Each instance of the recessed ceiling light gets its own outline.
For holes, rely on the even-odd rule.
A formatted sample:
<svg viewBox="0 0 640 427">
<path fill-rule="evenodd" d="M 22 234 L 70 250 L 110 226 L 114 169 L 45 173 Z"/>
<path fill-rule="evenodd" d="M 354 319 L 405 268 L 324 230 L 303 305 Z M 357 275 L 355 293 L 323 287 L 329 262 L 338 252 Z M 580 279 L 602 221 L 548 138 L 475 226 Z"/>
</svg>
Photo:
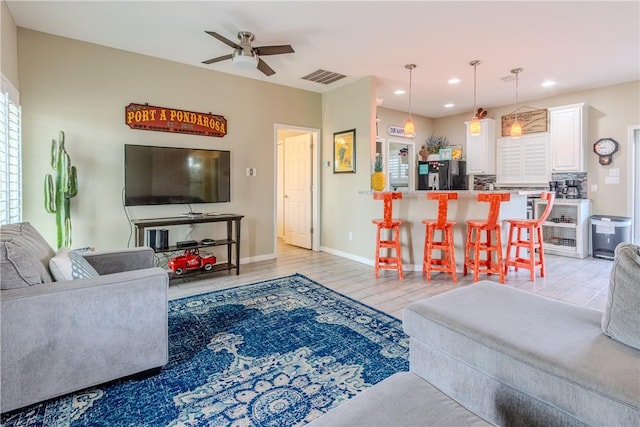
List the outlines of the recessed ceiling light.
<svg viewBox="0 0 640 427">
<path fill-rule="evenodd" d="M 456 84 L 460 83 L 461 80 L 458 78 L 454 78 L 456 77 L 449 79 L 448 82 L 450 84 Z"/>
<path fill-rule="evenodd" d="M 443 106 L 446 108 L 452 108 L 456 105 L 452 103 L 448 103 Z"/>
<path fill-rule="evenodd" d="M 399 95 L 401 95 L 406 93 L 405 90 L 401 89 L 399 89 L 395 91 L 394 94 Z"/>
<path fill-rule="evenodd" d="M 556 82 L 551 80 L 547 80 L 542 83 L 543 88 L 544 87 L 550 87 L 555 85 L 556 83 Z"/>
</svg>

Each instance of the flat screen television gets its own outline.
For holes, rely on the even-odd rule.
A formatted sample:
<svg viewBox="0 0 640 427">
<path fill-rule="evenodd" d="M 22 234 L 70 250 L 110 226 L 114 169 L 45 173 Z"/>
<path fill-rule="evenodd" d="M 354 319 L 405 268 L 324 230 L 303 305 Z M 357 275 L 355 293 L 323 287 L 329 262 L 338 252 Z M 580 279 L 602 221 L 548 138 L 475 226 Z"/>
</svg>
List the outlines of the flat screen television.
<svg viewBox="0 0 640 427">
<path fill-rule="evenodd" d="M 165 147 L 125 144 L 125 206 L 230 202 L 230 151 Z"/>
</svg>

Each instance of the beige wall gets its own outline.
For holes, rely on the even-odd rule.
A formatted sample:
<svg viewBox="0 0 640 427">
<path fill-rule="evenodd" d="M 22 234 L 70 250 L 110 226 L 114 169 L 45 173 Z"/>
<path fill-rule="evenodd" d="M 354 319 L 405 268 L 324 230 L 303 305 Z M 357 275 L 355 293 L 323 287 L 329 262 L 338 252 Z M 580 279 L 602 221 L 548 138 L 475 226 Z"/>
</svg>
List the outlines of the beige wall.
<svg viewBox="0 0 640 427">
<path fill-rule="evenodd" d="M 5 77 L 19 90 L 18 68 L 17 47 L 17 29 L 12 16 L 4 0 L 0 1 L 0 24 L 1 28 L 0 41 L 0 70 Z"/>
<path fill-rule="evenodd" d="M 323 95 L 322 162 L 330 161 L 330 166 L 323 164 L 321 172 L 322 189 L 321 194 L 321 247 L 325 250 L 332 250 L 337 253 L 362 255 L 361 244 L 362 236 L 370 232 L 370 222 L 371 214 L 363 205 L 358 203 L 357 193 L 361 190 L 368 190 L 370 186 L 371 167 L 370 162 L 375 142 L 375 79 L 367 77 L 342 88 Z M 356 173 L 333 173 L 333 133 L 356 128 Z M 352 233 L 352 240 L 347 239 L 350 232 Z"/>
<path fill-rule="evenodd" d="M 73 164 L 78 167 L 79 193 L 72 201 L 73 247 L 94 246 L 103 249 L 126 246 L 130 235 L 129 224 L 122 203 L 124 144 L 142 144 L 231 150 L 232 156 L 232 203 L 198 205 L 198 210 L 243 213 L 241 257 L 257 258 L 273 253 L 274 232 L 275 168 L 274 123 L 320 129 L 322 122 L 322 99 L 318 94 L 130 53 L 20 28 L 18 32 L 19 65 L 23 114 L 24 166 L 24 219 L 33 223 L 51 243 L 55 243 L 55 217 L 45 212 L 43 205 L 43 178 L 49 171 L 50 141 L 63 129 L 66 134 L 66 146 Z M 224 115 L 228 121 L 228 134 L 223 138 L 217 138 L 130 129 L 124 122 L 124 107 L 133 102 Z M 134 207 L 127 209 L 131 218 L 141 218 L 174 216 L 189 210 L 185 205 Z M 211 237 L 210 224 L 196 227 L 193 238 Z M 188 230 L 177 227 L 170 230 L 170 240 L 181 240 Z M 246 167 L 257 168 L 257 177 L 245 177 Z"/>
<path fill-rule="evenodd" d="M 406 138 L 389 135 L 388 126 L 403 126 L 408 117 L 407 113 L 389 109 L 382 107 L 377 107 L 378 129 L 378 137 L 388 141 L 390 139 L 395 141 L 410 142 L 414 144 L 416 154 L 428 137 L 434 133 L 434 119 L 412 114 L 412 120 L 414 121 L 416 134 L 415 138 Z"/>
</svg>

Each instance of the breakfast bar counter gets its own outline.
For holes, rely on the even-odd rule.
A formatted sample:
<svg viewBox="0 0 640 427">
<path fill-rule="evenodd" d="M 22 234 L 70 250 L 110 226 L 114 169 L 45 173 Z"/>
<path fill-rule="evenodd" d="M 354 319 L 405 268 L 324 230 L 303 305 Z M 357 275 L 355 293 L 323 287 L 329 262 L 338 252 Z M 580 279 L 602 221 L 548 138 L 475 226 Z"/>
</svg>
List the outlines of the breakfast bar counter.
<svg viewBox="0 0 640 427">
<path fill-rule="evenodd" d="M 404 271 L 421 271 L 425 230 L 422 220 L 437 218 L 438 208 L 438 201 L 428 200 L 425 196 L 432 191 L 411 191 L 402 193 L 403 198 L 393 202 L 393 217 L 403 221 L 401 228 L 401 234 Z M 466 221 L 470 219 L 485 219 L 488 215 L 490 203 L 477 201 L 478 194 L 499 193 L 510 193 L 510 201 L 501 203 L 499 220 L 514 218 L 526 219 L 527 215 L 527 194 L 520 191 L 493 191 L 457 190 L 458 200 L 450 201 L 448 207 L 448 220 L 457 222 L 454 228 L 454 241 L 456 262 L 458 266 L 458 270 L 462 270 L 466 233 Z M 382 217 L 383 205 L 378 201 L 372 211 L 371 219 Z M 506 248 L 508 229 L 503 223 L 502 238 L 503 247 Z M 373 191 L 360 191 L 359 196 L 373 200 Z"/>
</svg>

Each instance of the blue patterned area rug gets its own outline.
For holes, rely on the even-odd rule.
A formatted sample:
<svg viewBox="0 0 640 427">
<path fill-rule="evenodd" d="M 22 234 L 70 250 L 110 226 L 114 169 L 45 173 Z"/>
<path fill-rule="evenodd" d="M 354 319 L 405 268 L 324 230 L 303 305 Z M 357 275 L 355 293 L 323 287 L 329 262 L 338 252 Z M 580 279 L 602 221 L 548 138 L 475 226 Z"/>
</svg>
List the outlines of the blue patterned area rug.
<svg viewBox="0 0 640 427">
<path fill-rule="evenodd" d="M 124 380 L 85 390 L 2 415 L 2 426 L 301 426 L 396 372 L 408 370 L 408 337 L 404 334 L 399 320 L 333 291 L 301 275 L 290 276 L 172 301 L 169 306 L 169 362 L 158 375 L 141 380 Z"/>
</svg>

